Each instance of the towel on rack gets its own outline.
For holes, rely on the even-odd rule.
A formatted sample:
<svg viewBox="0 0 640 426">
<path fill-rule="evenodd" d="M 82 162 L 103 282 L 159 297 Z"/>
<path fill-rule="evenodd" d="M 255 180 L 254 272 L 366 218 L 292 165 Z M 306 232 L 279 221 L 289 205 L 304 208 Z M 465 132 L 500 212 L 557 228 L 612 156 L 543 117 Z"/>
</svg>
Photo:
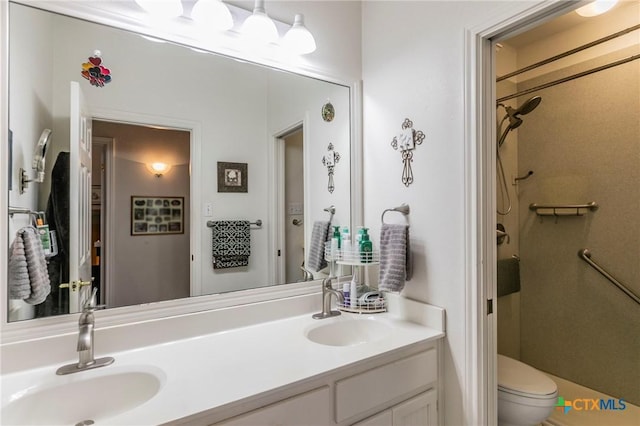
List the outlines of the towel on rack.
<svg viewBox="0 0 640 426">
<path fill-rule="evenodd" d="M 250 250 L 250 221 L 232 221 L 213 221 L 210 226 L 212 230 L 212 257 L 214 269 L 232 268 L 234 267 L 247 266 L 249 262 Z"/>
<path fill-rule="evenodd" d="M 380 241 L 379 291 L 399 292 L 403 289 L 406 281 L 410 280 L 412 274 L 411 255 L 409 241 L 409 225 L 389 224 L 383 223 L 381 228 Z"/>
<path fill-rule="evenodd" d="M 9 268 L 9 297 L 12 299 L 23 299 L 27 304 L 36 305 L 42 303 L 50 293 L 51 289 L 44 252 L 41 241 L 36 229 L 31 226 L 26 226 L 18 231 L 10 249 Z"/>
<path fill-rule="evenodd" d="M 325 243 L 329 238 L 330 221 L 315 221 L 313 225 L 311 238 L 310 242 L 308 259 L 307 264 L 307 268 L 315 272 L 319 271 L 328 266 L 324 256 Z"/>
</svg>

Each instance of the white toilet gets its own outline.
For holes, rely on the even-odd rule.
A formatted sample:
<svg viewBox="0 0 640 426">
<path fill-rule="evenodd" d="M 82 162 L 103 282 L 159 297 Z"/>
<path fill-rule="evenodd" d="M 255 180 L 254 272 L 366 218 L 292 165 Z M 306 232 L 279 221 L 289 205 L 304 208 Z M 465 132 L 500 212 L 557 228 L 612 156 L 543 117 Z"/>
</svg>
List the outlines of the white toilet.
<svg viewBox="0 0 640 426">
<path fill-rule="evenodd" d="M 497 362 L 498 374 L 498 426 L 526 426 L 537 425 L 550 416 L 557 402 L 558 391 L 556 383 L 540 371 L 528 365 L 514 359 L 498 354 Z"/>
</svg>

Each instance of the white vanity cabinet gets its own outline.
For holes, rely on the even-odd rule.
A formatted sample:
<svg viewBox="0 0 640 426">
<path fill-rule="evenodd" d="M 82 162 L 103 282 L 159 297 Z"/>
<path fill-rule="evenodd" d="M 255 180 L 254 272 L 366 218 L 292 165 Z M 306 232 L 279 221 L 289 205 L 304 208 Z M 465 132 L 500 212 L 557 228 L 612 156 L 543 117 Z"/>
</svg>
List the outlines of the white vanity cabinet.
<svg viewBox="0 0 640 426">
<path fill-rule="evenodd" d="M 260 425 L 297 426 L 303 425 L 314 426 L 325 426 L 331 424 L 331 415 L 330 392 L 328 385 L 287 399 L 216 424 L 223 426 Z"/>
<path fill-rule="evenodd" d="M 355 424 L 352 426 L 434 426 L 438 424 L 437 401 L 437 391 L 432 389 L 381 412 Z"/>
<path fill-rule="evenodd" d="M 380 426 L 429 426 L 438 424 L 437 402 L 438 398 L 438 354 L 439 342 L 432 342 L 419 349 L 410 351 L 399 351 L 374 362 L 369 361 L 357 364 L 351 368 L 328 374 L 324 379 L 310 381 L 304 387 L 311 390 L 295 394 L 291 390 L 283 389 L 280 393 L 284 398 L 277 400 L 277 395 L 272 395 L 272 403 L 252 409 L 257 403 L 248 402 L 245 406 L 249 411 L 213 424 L 227 426 L 251 426 L 274 425 L 289 426 L 312 425 L 325 426 L 329 425 Z"/>
</svg>

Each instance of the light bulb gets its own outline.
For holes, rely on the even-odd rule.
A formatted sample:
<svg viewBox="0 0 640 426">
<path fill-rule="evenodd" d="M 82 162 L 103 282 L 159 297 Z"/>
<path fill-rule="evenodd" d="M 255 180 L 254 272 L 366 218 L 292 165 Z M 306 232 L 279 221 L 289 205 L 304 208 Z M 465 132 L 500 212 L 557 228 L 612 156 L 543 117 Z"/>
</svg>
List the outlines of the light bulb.
<svg viewBox="0 0 640 426">
<path fill-rule="evenodd" d="M 206 26 L 214 30 L 221 31 L 226 31 L 233 27 L 233 19 L 231 13 L 226 5 L 221 0 L 199 0 L 194 6 L 191 13 L 191 18 L 198 24 L 202 26 Z"/>
<path fill-rule="evenodd" d="M 298 54 L 307 54 L 316 50 L 316 44 L 313 36 L 304 24 L 304 16 L 301 14 L 296 14 L 293 25 L 285 35 L 283 41 L 283 45 L 292 52 Z"/>
<path fill-rule="evenodd" d="M 256 0 L 253 14 L 248 17 L 243 24 L 241 30 L 243 36 L 254 42 L 259 42 L 263 44 L 274 43 L 278 38 L 278 32 L 274 22 L 266 14 L 264 7 L 264 2 L 261 0 Z"/>
<path fill-rule="evenodd" d="M 158 177 L 161 177 L 162 175 L 167 173 L 170 169 L 170 165 L 166 163 L 160 162 L 155 162 L 148 165 L 148 169 L 154 174 Z"/>
<path fill-rule="evenodd" d="M 591 17 L 599 15 L 604 13 L 608 11 L 615 6 L 618 0 L 595 0 L 595 1 L 586 5 L 575 10 L 578 14 L 584 17 Z"/>
<path fill-rule="evenodd" d="M 166 18 L 174 18 L 182 15 L 183 11 L 183 7 L 180 0 L 135 0 L 136 3 L 144 10 L 155 17 Z"/>
</svg>

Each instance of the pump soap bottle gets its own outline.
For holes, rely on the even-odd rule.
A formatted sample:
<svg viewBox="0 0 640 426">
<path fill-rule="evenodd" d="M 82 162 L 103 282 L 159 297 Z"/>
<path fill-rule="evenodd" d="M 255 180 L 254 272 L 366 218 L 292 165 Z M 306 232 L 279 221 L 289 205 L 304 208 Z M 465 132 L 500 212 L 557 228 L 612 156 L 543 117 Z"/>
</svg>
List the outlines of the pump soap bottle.
<svg viewBox="0 0 640 426">
<path fill-rule="evenodd" d="M 362 263 L 371 263 L 373 260 L 373 246 L 370 240 L 368 232 L 368 228 L 362 228 L 362 233 L 360 242 L 359 247 L 360 255 L 360 259 Z"/>
</svg>

